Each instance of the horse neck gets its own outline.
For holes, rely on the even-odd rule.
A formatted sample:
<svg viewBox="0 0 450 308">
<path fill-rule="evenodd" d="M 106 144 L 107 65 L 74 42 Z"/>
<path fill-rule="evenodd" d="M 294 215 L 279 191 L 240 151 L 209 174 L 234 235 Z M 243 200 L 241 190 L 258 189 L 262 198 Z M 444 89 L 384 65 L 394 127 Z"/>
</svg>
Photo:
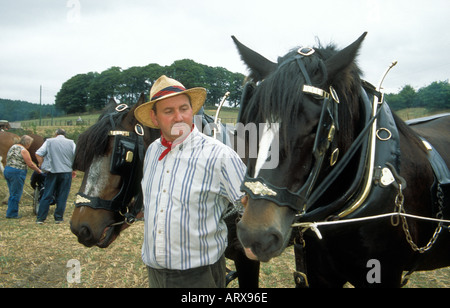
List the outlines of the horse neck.
<svg viewBox="0 0 450 308">
<path fill-rule="evenodd" d="M 399 174 L 406 179 L 407 187 L 404 191 L 405 199 L 405 208 L 408 210 L 414 210 L 423 211 L 421 215 L 430 215 L 432 214 L 427 212 L 431 209 L 431 206 L 427 206 L 430 202 L 430 195 L 424 192 L 428 192 L 432 186 L 434 181 L 434 175 L 428 159 L 428 154 L 422 142 L 418 137 L 416 133 L 400 119 L 395 116 L 394 118 L 399 131 L 400 139 L 400 155 Z"/>
</svg>

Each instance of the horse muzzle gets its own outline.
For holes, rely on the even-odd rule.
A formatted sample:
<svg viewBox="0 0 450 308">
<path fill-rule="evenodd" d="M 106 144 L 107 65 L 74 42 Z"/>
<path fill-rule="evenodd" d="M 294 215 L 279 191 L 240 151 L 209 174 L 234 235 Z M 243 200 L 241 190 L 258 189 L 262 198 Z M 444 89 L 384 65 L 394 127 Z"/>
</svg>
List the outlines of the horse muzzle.
<svg viewBox="0 0 450 308">
<path fill-rule="evenodd" d="M 255 200 L 249 199 L 243 216 L 241 220 L 237 225 L 237 233 L 248 258 L 255 259 L 265 262 L 281 254 L 289 241 L 291 230 L 290 226 L 295 216 L 295 212 L 286 207 L 280 207 L 274 203 L 264 200 Z M 286 229 L 284 226 L 288 226 Z"/>
</svg>

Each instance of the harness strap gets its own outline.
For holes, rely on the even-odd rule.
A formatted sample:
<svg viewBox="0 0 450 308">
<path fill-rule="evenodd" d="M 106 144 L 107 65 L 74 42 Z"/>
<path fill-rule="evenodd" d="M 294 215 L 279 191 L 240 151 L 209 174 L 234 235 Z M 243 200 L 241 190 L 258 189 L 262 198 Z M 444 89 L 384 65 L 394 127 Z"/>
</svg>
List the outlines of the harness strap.
<svg viewBox="0 0 450 308">
<path fill-rule="evenodd" d="M 314 191 L 311 195 L 308 200 L 308 204 L 307 208 L 314 204 L 323 194 L 335 181 L 345 168 L 352 158 L 360 148 L 363 142 L 367 138 L 369 131 L 372 127 L 373 122 L 377 119 L 382 109 L 383 108 L 379 108 L 375 116 L 373 117 L 367 122 L 365 127 L 354 141 L 349 149 L 337 164 L 336 164 L 334 168 Z M 362 99 L 367 99 L 365 95 Z M 383 100 L 382 104 L 385 102 Z"/>
<path fill-rule="evenodd" d="M 295 263 L 296 267 L 296 271 L 293 273 L 296 286 L 296 288 L 309 288 L 309 284 L 307 276 L 307 272 L 306 259 L 305 243 L 301 243 L 294 243 Z"/>
<path fill-rule="evenodd" d="M 296 59 L 297 64 L 298 64 L 303 75 L 306 81 L 306 84 L 311 85 L 312 83 L 308 73 L 304 64 L 301 60 L 304 57 L 302 56 L 297 56 Z"/>
</svg>

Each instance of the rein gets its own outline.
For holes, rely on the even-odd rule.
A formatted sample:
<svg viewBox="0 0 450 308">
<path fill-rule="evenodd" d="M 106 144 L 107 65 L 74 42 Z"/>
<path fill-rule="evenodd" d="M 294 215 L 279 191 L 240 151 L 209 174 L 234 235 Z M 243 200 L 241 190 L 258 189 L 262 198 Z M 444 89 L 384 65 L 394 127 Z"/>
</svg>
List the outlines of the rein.
<svg viewBox="0 0 450 308">
<path fill-rule="evenodd" d="M 105 200 L 98 197 L 91 197 L 81 193 L 76 194 L 75 207 L 87 206 L 93 209 L 101 209 L 119 213 L 125 220 L 111 225 L 112 226 L 123 224 L 132 224 L 141 210 L 143 205 L 143 198 L 141 188 L 139 181 L 142 177 L 142 167 L 144 156 L 144 143 L 143 139 L 144 133 L 144 129 L 140 124 L 136 124 L 134 132 L 122 130 L 116 130 L 116 126 L 113 119 L 114 116 L 130 109 L 126 104 L 119 104 L 112 113 L 105 115 L 109 117 L 112 129 L 107 136 L 114 137 L 114 141 L 113 152 L 111 156 L 110 173 L 122 175 L 122 185 L 118 194 L 112 200 Z M 130 202 L 134 197 L 134 203 Z"/>
</svg>

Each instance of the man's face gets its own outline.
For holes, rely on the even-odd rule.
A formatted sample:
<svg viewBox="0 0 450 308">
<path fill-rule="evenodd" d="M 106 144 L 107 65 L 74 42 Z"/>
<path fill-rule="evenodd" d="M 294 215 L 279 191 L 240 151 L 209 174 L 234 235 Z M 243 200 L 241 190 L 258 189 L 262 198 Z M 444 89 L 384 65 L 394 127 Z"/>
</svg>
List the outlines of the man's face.
<svg viewBox="0 0 450 308">
<path fill-rule="evenodd" d="M 193 123 L 193 111 L 188 96 L 184 95 L 178 95 L 160 101 L 156 103 L 156 112 L 151 109 L 151 117 L 153 122 L 159 126 L 163 136 L 167 141 L 172 142 L 182 135 L 184 133 L 178 129 L 180 123 L 185 123 L 185 126 L 191 128 Z"/>
</svg>

